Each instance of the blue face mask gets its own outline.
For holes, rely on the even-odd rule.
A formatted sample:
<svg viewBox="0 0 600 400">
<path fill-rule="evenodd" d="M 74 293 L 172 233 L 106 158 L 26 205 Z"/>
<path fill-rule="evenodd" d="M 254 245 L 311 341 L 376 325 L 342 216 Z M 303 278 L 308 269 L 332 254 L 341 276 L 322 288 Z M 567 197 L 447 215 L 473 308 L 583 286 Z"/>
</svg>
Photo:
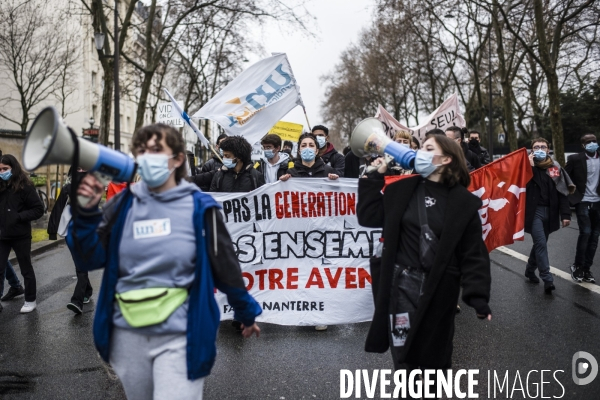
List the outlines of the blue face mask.
<svg viewBox="0 0 600 400">
<path fill-rule="evenodd" d="M 274 150 L 264 150 L 264 154 L 267 159 L 272 159 L 275 155 L 275 154 Z"/>
<path fill-rule="evenodd" d="M 323 148 L 326 144 L 326 138 L 322 136 L 318 136 L 316 137 L 319 147 L 319 148 Z"/>
<path fill-rule="evenodd" d="M 168 179 L 171 174 L 176 168 L 170 170 L 168 164 L 169 159 L 175 157 L 162 154 L 145 154 L 135 158 L 138 165 L 138 172 L 143 180 L 149 188 L 156 188 L 162 186 Z"/>
<path fill-rule="evenodd" d="M 221 149 L 219 149 L 219 154 L 220 152 L 221 157 L 223 157 L 223 150 Z"/>
<path fill-rule="evenodd" d="M 534 155 L 534 159 L 541 160 L 545 160 L 547 156 L 547 154 L 545 151 L 541 150 L 537 150 L 533 152 Z"/>
<path fill-rule="evenodd" d="M 223 158 L 223 163 L 226 168 L 231 169 L 235 168 L 237 161 L 233 161 L 236 159 L 228 158 Z"/>
<path fill-rule="evenodd" d="M 432 174 L 441 165 L 433 165 L 433 159 L 434 155 L 432 152 L 428 152 L 423 150 L 417 150 L 414 162 L 414 167 L 416 172 L 426 178 Z"/>
<path fill-rule="evenodd" d="M 316 155 L 315 151 L 310 148 L 304 148 L 301 152 L 300 154 L 303 161 L 309 162 L 314 160 L 316 156 Z"/>
<path fill-rule="evenodd" d="M 10 169 L 4 172 L 0 173 L 0 178 L 5 181 L 7 181 L 11 178 L 12 174 L 12 170 Z"/>
<path fill-rule="evenodd" d="M 594 153 L 598 150 L 599 146 L 598 143 L 594 142 L 591 142 L 585 145 L 585 150 L 590 153 Z"/>
</svg>

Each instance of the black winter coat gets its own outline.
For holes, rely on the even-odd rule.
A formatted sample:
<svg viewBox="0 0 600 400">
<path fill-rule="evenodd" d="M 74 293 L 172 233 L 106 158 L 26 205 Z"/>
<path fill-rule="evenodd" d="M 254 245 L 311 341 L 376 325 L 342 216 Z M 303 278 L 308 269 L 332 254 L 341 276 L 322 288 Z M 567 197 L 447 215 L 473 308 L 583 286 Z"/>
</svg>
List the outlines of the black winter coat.
<svg viewBox="0 0 600 400">
<path fill-rule="evenodd" d="M 33 185 L 27 185 L 23 188 L 15 192 L 10 187 L 0 192 L 0 239 L 24 239 L 31 238 L 31 222 L 40 218 L 44 212 L 44 207 Z"/>
<path fill-rule="evenodd" d="M 294 168 L 290 168 L 287 172 L 293 177 L 298 177 L 307 178 L 314 177 L 328 177 L 329 174 L 338 174 L 336 170 L 328 165 L 327 166 L 321 158 L 317 158 L 314 164 L 310 167 L 305 166 L 300 160 L 294 160 Z"/>
<path fill-rule="evenodd" d="M 254 168 L 252 163 L 248 163 L 241 169 L 239 173 L 236 173 L 234 169 L 229 169 L 224 166 L 215 173 L 210 188 L 210 192 L 250 192 L 265 184 L 264 177 Z"/>
<path fill-rule="evenodd" d="M 470 172 L 479 168 L 482 166 L 479 158 L 477 154 L 476 154 L 467 147 L 469 146 L 465 143 L 463 142 L 460 144 L 462 148 L 467 162 L 467 166 L 470 166 L 469 171 Z"/>
<path fill-rule="evenodd" d="M 223 166 L 222 162 L 215 156 L 214 156 L 204 164 L 202 165 L 201 172 L 217 171 L 218 170 Z"/>
<path fill-rule="evenodd" d="M 540 179 L 540 174 L 546 174 L 546 170 L 541 169 L 537 167 L 532 167 L 533 173 L 533 177 L 526 186 L 525 231 L 527 233 L 531 233 L 531 231 L 536 209 L 541 198 L 541 191 L 545 187 Z M 566 196 L 554 189 L 549 192 L 549 223 L 548 227 L 550 233 L 559 229 L 561 225 L 561 220 L 571 220 L 571 214 L 568 200 Z"/>
<path fill-rule="evenodd" d="M 47 230 L 48 235 L 49 233 L 49 240 L 57 240 L 57 234 L 58 228 L 63 211 L 69 199 L 71 184 L 66 184 L 62 189 L 58 198 L 55 203 L 50 215 Z"/>
<path fill-rule="evenodd" d="M 328 148 L 326 153 L 320 156 L 324 163 L 336 170 L 334 173 L 340 177 L 344 177 L 345 169 L 345 157 L 340 153 L 329 143 L 327 144 Z"/>
<path fill-rule="evenodd" d="M 567 158 L 567 162 L 564 168 L 567 173 L 572 180 L 576 187 L 576 191 L 571 195 L 568 198 L 571 204 L 574 205 L 578 204 L 582 199 L 584 197 L 587 184 L 587 157 L 585 151 L 577 154 L 572 155 Z M 596 189 L 596 193 L 600 194 L 600 183 Z"/>
<path fill-rule="evenodd" d="M 202 191 L 206 192 L 210 191 L 212 181 L 218 170 L 211 170 L 204 172 L 199 172 L 195 175 L 185 178 L 190 182 L 196 184 Z"/>
<path fill-rule="evenodd" d="M 489 255 L 482 238 L 482 227 L 478 212 L 482 204 L 481 200 L 462 186 L 456 185 L 449 190 L 444 223 L 433 267 L 425 283 L 424 289 L 402 353 L 398 362 L 409 363 L 428 368 L 442 368 L 451 365 L 452 347 L 456 309 L 462 280 L 463 291 L 461 298 L 472 307 L 477 303 L 487 305 L 490 295 L 491 280 Z M 365 351 L 383 353 L 388 349 L 390 322 L 389 306 L 395 261 L 398 250 L 400 227 L 403 215 L 422 177 L 418 176 L 403 179 L 389 185 L 382 194 L 383 180 L 359 179 L 357 214 L 359 225 L 375 228 L 383 227 L 384 244 L 380 270 L 372 269 L 372 285 L 375 302 L 375 311 L 365 345 Z"/>
</svg>

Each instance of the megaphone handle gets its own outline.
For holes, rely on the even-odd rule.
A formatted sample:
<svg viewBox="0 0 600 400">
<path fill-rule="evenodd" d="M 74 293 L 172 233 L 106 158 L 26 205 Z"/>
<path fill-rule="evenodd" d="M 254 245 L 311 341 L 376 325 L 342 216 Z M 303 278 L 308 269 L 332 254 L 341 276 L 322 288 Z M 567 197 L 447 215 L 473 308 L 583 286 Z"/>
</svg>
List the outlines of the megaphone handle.
<svg viewBox="0 0 600 400">
<path fill-rule="evenodd" d="M 111 177 L 107 175 L 105 175 L 99 172 L 96 171 L 92 173 L 96 178 L 103 186 L 107 186 L 111 181 Z M 86 208 L 86 207 L 91 200 L 91 198 L 84 196 L 78 195 L 77 198 L 78 203 L 81 207 Z"/>
</svg>

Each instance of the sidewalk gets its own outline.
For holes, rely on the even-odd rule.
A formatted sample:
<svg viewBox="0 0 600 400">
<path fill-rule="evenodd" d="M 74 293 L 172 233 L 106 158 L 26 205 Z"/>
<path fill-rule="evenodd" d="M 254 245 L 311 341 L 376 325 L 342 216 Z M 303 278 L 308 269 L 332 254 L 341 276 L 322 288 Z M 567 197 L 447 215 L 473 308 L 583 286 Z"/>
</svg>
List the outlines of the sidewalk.
<svg viewBox="0 0 600 400">
<path fill-rule="evenodd" d="M 60 245 L 65 243 L 64 238 L 61 238 L 57 240 L 46 240 L 34 243 L 32 243 L 31 250 L 31 256 L 32 258 L 48 251 L 59 246 Z M 18 264 L 14 251 L 11 251 L 9 257 L 9 261 L 13 264 Z"/>
</svg>

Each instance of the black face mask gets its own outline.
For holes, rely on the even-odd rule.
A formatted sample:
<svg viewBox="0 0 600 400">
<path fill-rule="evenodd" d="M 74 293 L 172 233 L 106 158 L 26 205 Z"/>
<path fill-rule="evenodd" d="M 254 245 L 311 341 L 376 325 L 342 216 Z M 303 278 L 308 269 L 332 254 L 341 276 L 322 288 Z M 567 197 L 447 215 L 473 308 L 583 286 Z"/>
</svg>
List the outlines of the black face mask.
<svg viewBox="0 0 600 400">
<path fill-rule="evenodd" d="M 469 142 L 469 146 L 472 147 L 479 147 L 479 141 L 476 139 L 471 139 Z"/>
<path fill-rule="evenodd" d="M 287 153 L 285 154 L 291 155 L 291 150 L 289 149 L 285 149 L 281 151 L 285 153 Z"/>
</svg>

